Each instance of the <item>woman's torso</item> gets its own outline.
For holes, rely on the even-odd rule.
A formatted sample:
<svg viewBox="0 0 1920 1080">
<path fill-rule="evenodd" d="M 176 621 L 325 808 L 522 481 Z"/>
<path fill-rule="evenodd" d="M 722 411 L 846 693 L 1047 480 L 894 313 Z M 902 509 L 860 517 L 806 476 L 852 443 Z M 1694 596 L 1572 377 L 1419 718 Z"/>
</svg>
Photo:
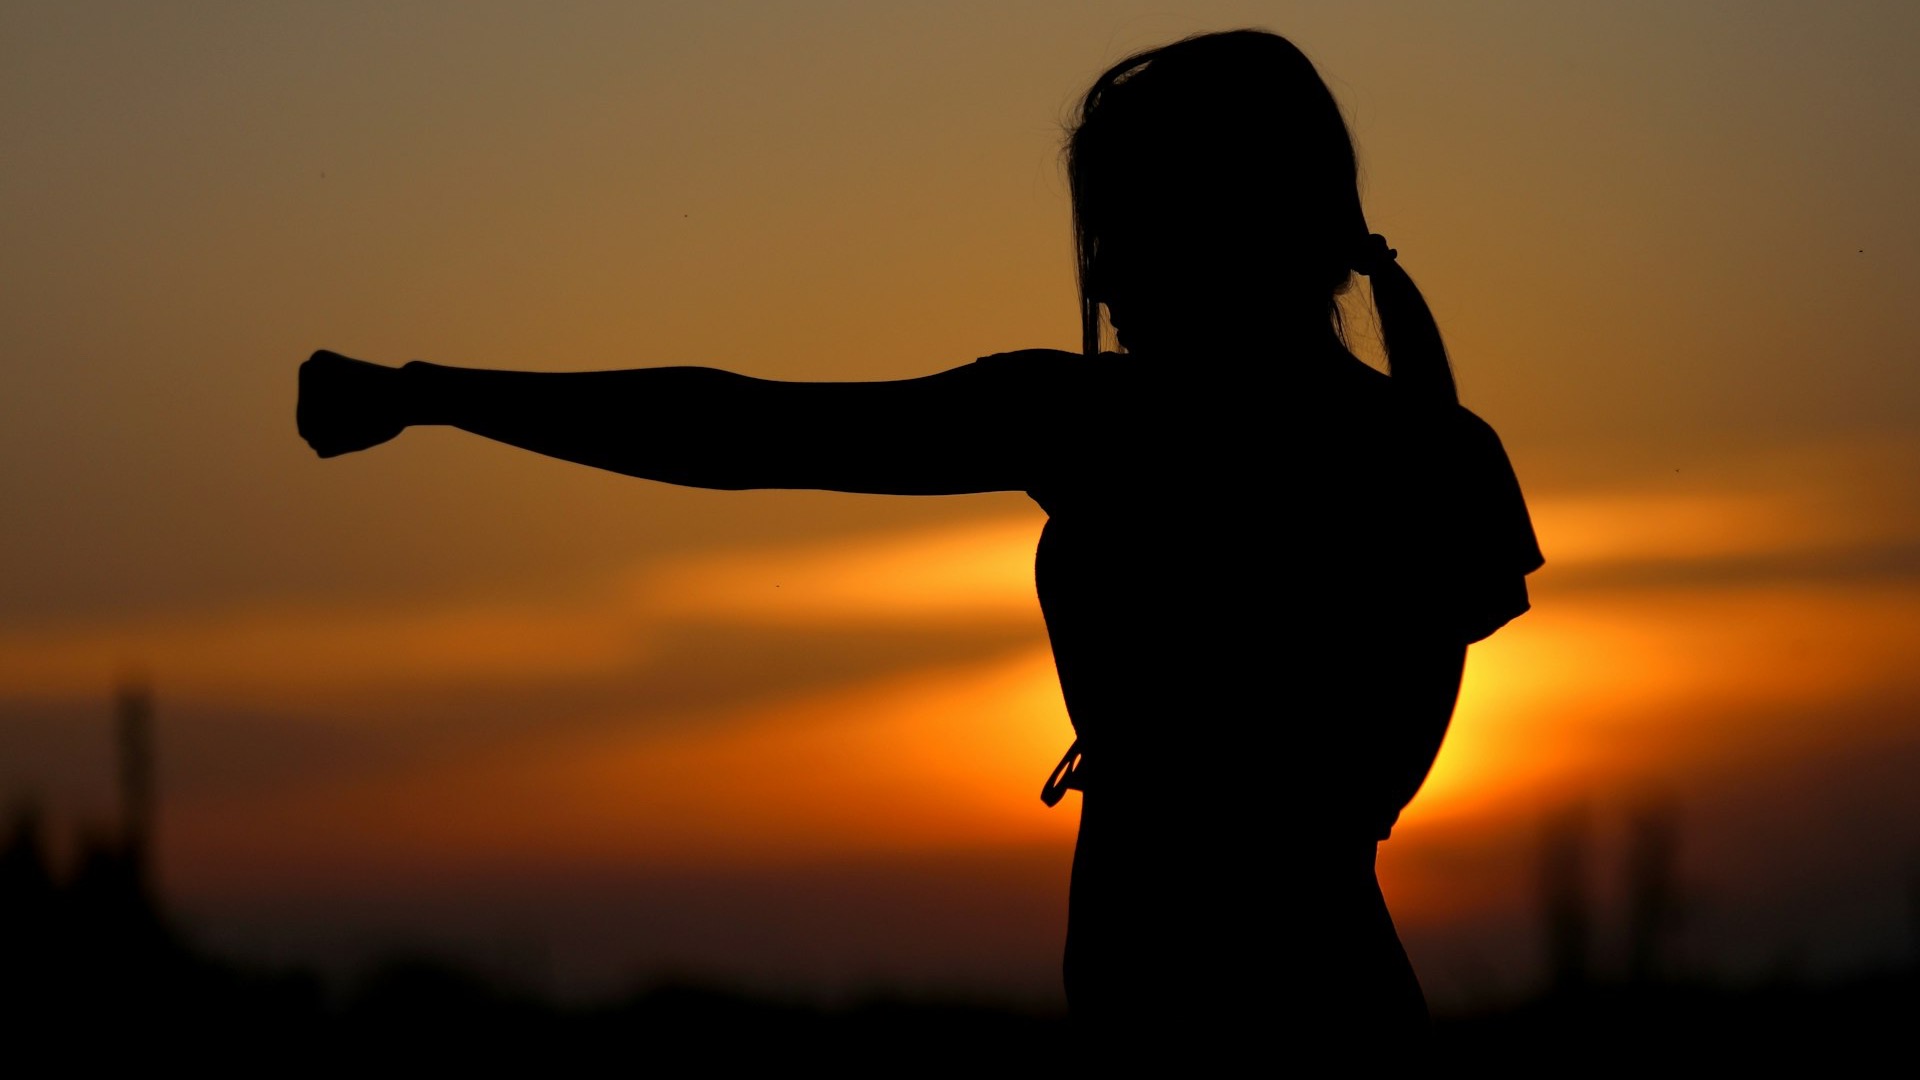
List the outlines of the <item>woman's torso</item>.
<svg viewBox="0 0 1920 1080">
<path fill-rule="evenodd" d="M 1433 442 L 1445 437 L 1447 410 L 1405 400 L 1390 380 L 1348 356 L 1211 377 L 1140 357 L 1111 355 L 1078 363 L 1061 469 L 1033 494 L 1050 516 L 1036 556 L 1036 580 L 1066 700 L 1085 754 L 1084 782 L 1175 817 L 1233 809 L 1230 819 L 1374 841 L 1384 834 L 1432 761 L 1454 700 L 1463 648 L 1436 623 L 1434 576 L 1447 573 L 1447 552 L 1432 550 L 1430 523 L 1446 510 Z"/>
</svg>

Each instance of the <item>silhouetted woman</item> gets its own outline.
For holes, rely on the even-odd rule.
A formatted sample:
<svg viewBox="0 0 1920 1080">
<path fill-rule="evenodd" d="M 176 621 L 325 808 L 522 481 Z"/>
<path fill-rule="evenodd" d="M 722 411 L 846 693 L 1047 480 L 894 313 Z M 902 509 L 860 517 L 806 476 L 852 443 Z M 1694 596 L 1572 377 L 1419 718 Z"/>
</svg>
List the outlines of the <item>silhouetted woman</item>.
<svg viewBox="0 0 1920 1080">
<path fill-rule="evenodd" d="M 1361 211 L 1352 143 L 1336 103 L 1308 59 L 1282 37 L 1251 30 L 1193 37 L 1116 63 L 1087 91 L 1067 146 L 1080 279 L 1083 352 L 1006 352 L 920 379 L 865 383 L 782 383 L 688 366 L 572 374 L 469 370 L 415 362 L 393 369 L 319 352 L 301 369 L 300 431 L 323 458 L 376 445 L 414 424 L 445 424 L 552 456 L 649 479 L 709 488 L 800 488 L 910 495 L 1025 490 L 1048 512 L 1036 559 L 1037 587 L 1077 739 L 1042 796 L 1083 791 L 1064 971 L 1075 1020 L 1109 1051 L 1315 1046 L 1367 1053 L 1421 1039 L 1426 1006 L 1374 880 L 1374 852 L 1427 774 L 1451 716 L 1468 647 L 1528 608 L 1524 576 L 1542 563 L 1510 463 L 1492 429 L 1458 404 L 1442 340 L 1422 296 Z M 1337 301 L 1357 272 L 1369 276 L 1391 375 L 1360 362 L 1345 347 Z M 1118 351 L 1100 351 L 1105 324 L 1116 332 Z"/>
</svg>

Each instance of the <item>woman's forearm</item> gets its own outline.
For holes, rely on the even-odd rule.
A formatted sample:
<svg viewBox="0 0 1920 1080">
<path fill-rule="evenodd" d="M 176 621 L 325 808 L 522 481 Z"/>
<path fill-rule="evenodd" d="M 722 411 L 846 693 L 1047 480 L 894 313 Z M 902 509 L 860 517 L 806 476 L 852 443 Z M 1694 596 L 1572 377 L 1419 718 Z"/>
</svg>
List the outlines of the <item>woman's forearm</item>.
<svg viewBox="0 0 1920 1080">
<path fill-rule="evenodd" d="M 402 408 L 408 424 L 450 426 L 544 455 L 638 477 L 691 486 L 725 489 L 771 486 L 777 478 L 765 446 L 755 445 L 779 423 L 767 412 L 768 383 L 724 371 L 693 367 L 667 367 L 612 371 L 555 373 L 456 368 L 416 361 L 401 368 Z"/>
</svg>

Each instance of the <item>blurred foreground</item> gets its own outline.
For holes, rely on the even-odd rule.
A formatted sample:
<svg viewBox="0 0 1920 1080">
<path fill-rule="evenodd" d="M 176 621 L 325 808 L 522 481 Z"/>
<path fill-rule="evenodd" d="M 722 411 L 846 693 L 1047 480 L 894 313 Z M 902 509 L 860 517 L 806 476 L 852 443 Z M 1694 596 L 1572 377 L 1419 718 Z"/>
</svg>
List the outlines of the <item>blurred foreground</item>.
<svg viewBox="0 0 1920 1080">
<path fill-rule="evenodd" d="M 144 879 L 139 850 L 122 838 L 96 838 L 68 876 L 53 874 L 38 818 L 22 813 L 0 851 L 0 1009 L 15 1054 L 65 1049 L 83 1060 L 166 1060 L 305 1066 L 406 1060 L 566 1065 L 699 1059 L 704 1067 L 816 1061 L 841 1067 L 933 1070 L 988 1068 L 1024 1072 L 1067 1062 L 1069 1034 L 1065 1016 L 987 1002 L 875 996 L 831 1006 L 686 983 L 653 985 L 601 1001 L 565 1004 L 508 980 L 429 955 L 394 956 L 347 980 L 328 980 L 312 970 L 251 968 L 212 956 L 174 928 Z M 1645 1061 L 1829 1063 L 1899 1053 L 1911 1018 L 1920 1014 L 1920 971 L 1912 968 L 1823 983 L 1788 978 L 1745 984 L 1668 976 L 1649 961 L 1618 977 L 1593 977 L 1581 961 L 1578 910 L 1549 903 L 1546 926 L 1560 940 L 1547 988 L 1527 1000 L 1435 1019 L 1441 1056 L 1465 1064 L 1535 1070 Z"/>
<path fill-rule="evenodd" d="M 30 805 L 19 808 L 0 837 L 0 1016 L 15 1054 L 64 1049 L 86 1059 L 325 1065 L 413 1059 L 552 1065 L 699 1060 L 706 1066 L 823 1062 L 840 1067 L 1033 1070 L 1068 1064 L 1071 1032 L 1063 1013 L 1006 999 L 872 992 L 834 1001 L 730 987 L 695 978 L 637 983 L 626 993 L 564 1001 L 532 979 L 482 968 L 435 950 L 401 948 L 346 975 L 308 967 L 236 962 L 201 944 L 160 898 L 152 870 L 155 803 L 151 697 L 143 687 L 129 684 L 120 694 L 115 722 L 120 816 L 115 826 L 81 837 L 71 860 L 55 860 L 46 822 Z M 1678 873 L 1679 824 L 1671 805 L 1655 801 L 1636 814 L 1627 835 L 1620 957 L 1603 956 L 1592 817 L 1579 808 L 1548 819 L 1538 851 L 1536 913 L 1544 966 L 1534 990 L 1443 1010 L 1435 1019 L 1439 1055 L 1462 1064 L 1531 1070 L 1692 1059 L 1713 1063 L 1874 1060 L 1903 1050 L 1907 1025 L 1920 1011 L 1920 948 L 1904 963 L 1823 980 L 1788 967 L 1769 977 L 1737 979 L 1685 962 L 1680 943 L 1691 904 Z M 1910 890 L 1913 937 L 1920 946 L 1920 886 Z"/>
</svg>

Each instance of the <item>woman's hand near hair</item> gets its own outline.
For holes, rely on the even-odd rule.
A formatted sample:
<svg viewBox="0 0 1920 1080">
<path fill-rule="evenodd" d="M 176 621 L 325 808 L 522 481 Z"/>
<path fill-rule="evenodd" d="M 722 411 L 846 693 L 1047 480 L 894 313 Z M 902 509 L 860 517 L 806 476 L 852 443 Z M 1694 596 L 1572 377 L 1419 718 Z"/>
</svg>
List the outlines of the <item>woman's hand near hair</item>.
<svg viewBox="0 0 1920 1080">
<path fill-rule="evenodd" d="M 322 350 L 313 354 L 299 369 L 296 421 L 299 434 L 322 459 L 367 449 L 393 439 L 410 423 L 400 370 Z"/>
</svg>

